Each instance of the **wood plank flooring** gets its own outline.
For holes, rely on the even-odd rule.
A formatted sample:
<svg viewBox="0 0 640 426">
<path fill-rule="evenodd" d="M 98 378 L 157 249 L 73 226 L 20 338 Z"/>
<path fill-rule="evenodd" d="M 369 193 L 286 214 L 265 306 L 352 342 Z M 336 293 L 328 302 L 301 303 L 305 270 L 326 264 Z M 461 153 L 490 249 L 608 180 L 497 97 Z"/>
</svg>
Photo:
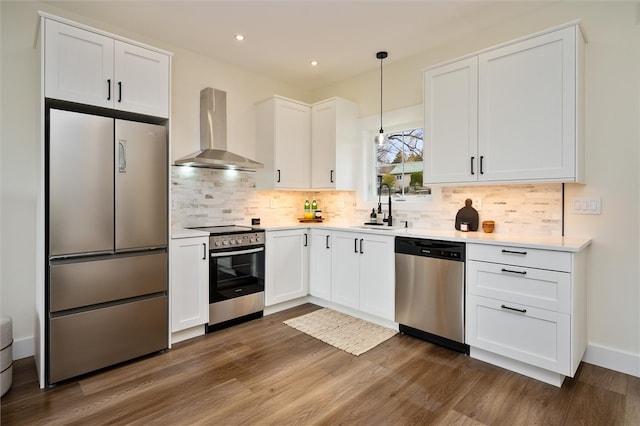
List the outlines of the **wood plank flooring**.
<svg viewBox="0 0 640 426">
<path fill-rule="evenodd" d="M 243 424 L 276 425 L 403 425 L 407 424 L 506 425 L 542 424 L 561 425 L 640 425 L 640 379 L 583 363 L 574 379 L 566 379 L 562 388 L 554 387 L 405 335 L 397 335 L 357 358 L 282 324 L 284 320 L 313 311 L 317 306 L 308 304 L 178 344 L 170 350 L 96 373 L 44 390 L 39 390 L 33 358 L 14 361 L 13 387 L 1 400 L 1 425 L 99 425 L 103 424 L 162 425 L 189 425 L 193 424 L 234 425 Z"/>
</svg>

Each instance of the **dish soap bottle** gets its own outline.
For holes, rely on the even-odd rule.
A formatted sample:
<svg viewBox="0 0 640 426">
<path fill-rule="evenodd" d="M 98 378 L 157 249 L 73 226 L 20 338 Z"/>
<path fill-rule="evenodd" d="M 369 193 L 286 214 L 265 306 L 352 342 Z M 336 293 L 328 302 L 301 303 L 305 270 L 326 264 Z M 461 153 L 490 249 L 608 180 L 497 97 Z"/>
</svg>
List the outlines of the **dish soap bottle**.
<svg viewBox="0 0 640 426">
<path fill-rule="evenodd" d="M 308 200 L 308 199 L 305 200 L 304 209 L 304 217 L 305 219 L 309 219 L 311 216 L 311 206 Z"/>
<path fill-rule="evenodd" d="M 370 215 L 370 223 L 377 223 L 377 215 L 374 207 L 373 209 L 372 207 L 372 211 Z"/>
<path fill-rule="evenodd" d="M 315 199 L 314 199 L 311 204 L 311 211 L 315 216 L 315 213 L 318 209 L 317 203 Z"/>
</svg>

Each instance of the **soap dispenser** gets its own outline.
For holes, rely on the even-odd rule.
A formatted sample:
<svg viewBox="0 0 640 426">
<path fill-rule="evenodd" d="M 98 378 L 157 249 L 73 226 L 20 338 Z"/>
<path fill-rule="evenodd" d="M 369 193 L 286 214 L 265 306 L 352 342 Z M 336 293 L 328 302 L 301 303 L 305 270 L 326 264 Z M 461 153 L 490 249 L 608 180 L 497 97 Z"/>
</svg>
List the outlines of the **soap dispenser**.
<svg viewBox="0 0 640 426">
<path fill-rule="evenodd" d="M 377 215 L 374 207 L 370 215 L 370 223 L 377 223 Z"/>
</svg>

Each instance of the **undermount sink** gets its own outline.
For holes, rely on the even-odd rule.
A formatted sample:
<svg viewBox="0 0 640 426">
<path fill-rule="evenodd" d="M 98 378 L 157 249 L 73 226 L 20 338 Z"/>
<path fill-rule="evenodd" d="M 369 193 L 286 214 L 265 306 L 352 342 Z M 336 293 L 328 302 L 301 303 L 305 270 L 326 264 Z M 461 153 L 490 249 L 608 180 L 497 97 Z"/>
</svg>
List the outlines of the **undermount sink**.
<svg viewBox="0 0 640 426">
<path fill-rule="evenodd" d="M 374 230 L 389 231 L 393 231 L 401 228 L 399 227 L 383 225 L 373 225 L 375 224 L 368 225 L 364 224 L 366 225 L 359 225 L 353 226 L 350 228 L 363 229 Z"/>
</svg>

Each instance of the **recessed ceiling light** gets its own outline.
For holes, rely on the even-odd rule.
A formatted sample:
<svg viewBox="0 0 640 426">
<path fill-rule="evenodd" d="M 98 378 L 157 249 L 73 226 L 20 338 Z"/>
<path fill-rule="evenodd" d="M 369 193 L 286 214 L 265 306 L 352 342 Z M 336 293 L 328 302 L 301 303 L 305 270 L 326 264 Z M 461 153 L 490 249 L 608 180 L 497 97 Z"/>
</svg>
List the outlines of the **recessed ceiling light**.
<svg viewBox="0 0 640 426">
<path fill-rule="evenodd" d="M 311 60 L 310 63 L 313 66 L 318 66 L 319 62 L 318 64 L 318 61 L 314 60 Z"/>
<path fill-rule="evenodd" d="M 244 40 L 244 36 L 241 34 L 237 34 L 235 37 L 236 40 L 238 41 L 242 41 Z"/>
</svg>

